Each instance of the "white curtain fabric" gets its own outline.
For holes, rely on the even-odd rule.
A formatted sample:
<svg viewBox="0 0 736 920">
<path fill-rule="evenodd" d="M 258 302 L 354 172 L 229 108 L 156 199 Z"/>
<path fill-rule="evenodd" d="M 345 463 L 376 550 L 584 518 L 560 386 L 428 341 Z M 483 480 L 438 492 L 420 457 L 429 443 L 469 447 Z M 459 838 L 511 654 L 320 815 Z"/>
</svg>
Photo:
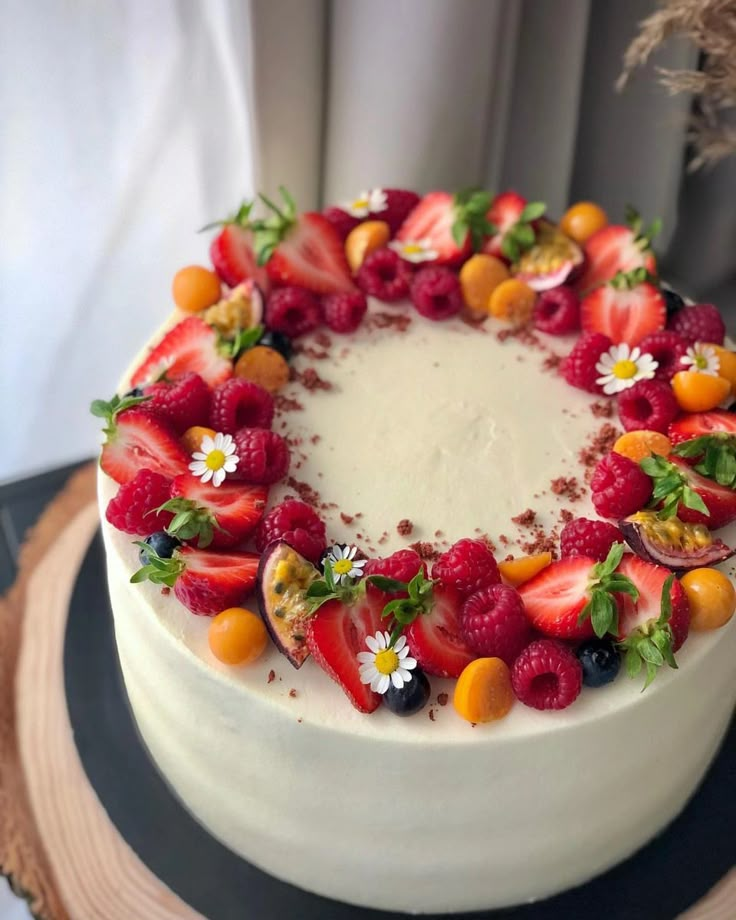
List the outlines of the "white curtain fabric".
<svg viewBox="0 0 736 920">
<path fill-rule="evenodd" d="M 260 189 L 272 194 L 284 182 L 304 208 L 342 199 L 371 184 L 450 189 L 477 184 L 493 189 L 514 186 L 559 213 L 570 199 L 595 198 L 617 218 L 628 201 L 666 220 L 665 247 L 676 230 L 668 271 L 701 293 L 734 277 L 735 210 L 722 188 L 735 185 L 733 164 L 683 184 L 685 98 L 669 96 L 655 84 L 650 66 L 622 96 L 612 91 L 624 48 L 655 0 L 282 0 L 123 0 L 113 5 L 84 0 L 1 0 L 4 27 L 0 34 L 0 330 L 2 345 L 0 423 L 6 438 L 0 456 L 0 480 L 93 454 L 98 425 L 85 415 L 90 399 L 111 393 L 128 358 L 170 309 L 170 279 L 183 263 L 206 260 L 206 239 L 194 231 Z M 694 65 L 693 50 L 672 43 L 653 62 L 670 68 Z"/>
</svg>

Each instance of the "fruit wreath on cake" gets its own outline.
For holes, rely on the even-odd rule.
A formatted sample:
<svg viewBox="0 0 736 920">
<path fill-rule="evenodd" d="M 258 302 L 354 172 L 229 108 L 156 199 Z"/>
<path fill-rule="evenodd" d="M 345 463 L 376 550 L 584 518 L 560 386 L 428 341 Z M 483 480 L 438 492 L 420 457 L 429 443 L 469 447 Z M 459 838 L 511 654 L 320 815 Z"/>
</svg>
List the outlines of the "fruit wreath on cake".
<svg viewBox="0 0 736 920">
<path fill-rule="evenodd" d="M 736 591 L 721 566 L 735 551 L 716 533 L 736 519 L 736 353 L 727 344 L 723 319 L 715 305 L 687 303 L 659 279 L 652 242 L 660 227 L 629 211 L 617 225 L 593 202 L 577 202 L 558 220 L 511 190 L 494 196 L 477 189 L 455 193 L 373 188 L 338 206 L 301 214 L 284 188 L 279 204 L 261 196 L 212 228 L 211 267 L 186 266 L 172 280 L 176 310 L 154 346 L 136 362 L 118 396 L 92 403 L 92 412 L 106 421 L 100 468 L 118 487 L 105 509 L 108 524 L 131 536 L 140 559 L 129 580 L 150 581 L 196 617 L 207 617 L 212 667 L 238 670 L 277 652 L 295 669 L 321 668 L 335 681 L 335 698 L 367 715 L 384 706 L 398 716 L 414 716 L 430 704 L 433 678 L 455 681 L 437 700 L 472 725 L 513 717 L 515 705 L 558 711 L 614 681 L 636 679 L 646 689 L 663 669 L 673 668 L 691 633 L 724 627 L 736 609 Z M 412 361 L 412 336 L 418 328 L 449 329 L 455 325 L 478 348 L 521 347 L 487 398 L 488 410 L 515 397 L 505 389 L 526 352 L 538 363 L 539 388 L 554 376 L 588 395 L 590 437 L 570 462 L 578 468 L 551 479 L 546 500 L 559 509 L 554 525 L 542 524 L 533 506 L 512 517 L 517 536 L 488 532 L 480 495 L 475 528 L 450 542 L 432 520 L 397 518 L 381 532 L 367 532 L 361 511 L 325 500 L 335 471 L 309 461 L 346 435 L 339 421 L 352 411 L 329 371 L 370 337 L 389 337 Z M 446 427 L 447 450 L 438 448 L 436 464 L 464 462 L 452 454 L 452 410 L 436 424 Z M 318 401 L 320 432 L 298 427 L 298 419 L 308 401 Z M 395 385 L 388 375 L 359 381 L 366 399 Z M 381 442 L 380 421 L 375 421 L 375 451 L 389 469 L 394 444 Z M 409 405 L 401 391 L 395 393 L 395 413 L 421 411 L 421 398 Z M 401 468 L 405 491 L 420 488 L 411 468 Z M 517 419 L 533 444 L 533 420 Z M 513 493 L 513 483 L 498 482 L 495 488 Z M 544 443 L 532 447 L 544 461 Z"/>
</svg>

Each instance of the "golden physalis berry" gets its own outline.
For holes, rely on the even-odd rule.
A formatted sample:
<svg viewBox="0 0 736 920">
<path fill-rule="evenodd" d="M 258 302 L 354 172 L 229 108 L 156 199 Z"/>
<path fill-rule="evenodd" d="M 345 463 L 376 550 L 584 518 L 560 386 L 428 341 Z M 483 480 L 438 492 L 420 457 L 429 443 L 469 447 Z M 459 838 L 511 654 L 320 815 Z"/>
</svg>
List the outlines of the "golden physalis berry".
<svg viewBox="0 0 736 920">
<path fill-rule="evenodd" d="M 564 234 L 580 244 L 584 244 L 592 235 L 605 227 L 608 223 L 606 212 L 598 205 L 589 201 L 582 201 L 571 206 L 565 213 L 559 223 L 559 228 Z"/>
<path fill-rule="evenodd" d="M 552 555 L 549 551 L 520 557 L 514 559 L 498 562 L 498 568 L 504 582 L 513 587 L 517 587 L 529 580 L 552 563 Z"/>
<path fill-rule="evenodd" d="M 638 463 L 641 460 L 654 454 L 667 457 L 672 449 L 672 444 L 668 437 L 660 432 L 648 430 L 635 430 L 623 434 L 614 444 L 614 451 Z"/>
<path fill-rule="evenodd" d="M 181 437 L 181 441 L 189 453 L 193 453 L 200 450 L 203 437 L 208 436 L 213 439 L 217 433 L 211 428 L 201 426 L 193 426 L 186 430 Z"/>
<path fill-rule="evenodd" d="M 290 375 L 289 365 L 283 356 L 277 351 L 267 346 L 258 345 L 246 350 L 238 359 L 234 368 L 234 375 L 258 384 L 271 393 L 275 393 L 288 383 Z"/>
<path fill-rule="evenodd" d="M 208 636 L 209 647 L 215 657 L 221 662 L 231 665 L 248 664 L 257 659 L 263 652 L 267 644 L 268 634 L 262 619 L 256 614 L 244 608 L 228 608 L 215 616 L 209 625 Z"/>
<path fill-rule="evenodd" d="M 716 345 L 708 345 L 714 350 L 719 362 L 718 375 L 729 381 L 731 385 L 732 392 L 736 393 L 736 353 L 724 347 Z"/>
<path fill-rule="evenodd" d="M 457 713 L 464 719 L 472 723 L 482 723 L 494 721 L 505 717 L 513 705 L 514 698 L 509 669 L 503 660 L 493 657 L 475 659 L 464 668 L 456 684 L 453 701 Z"/>
<path fill-rule="evenodd" d="M 176 304 L 181 310 L 191 313 L 197 313 L 211 306 L 219 301 L 221 294 L 221 285 L 220 280 L 216 273 L 206 268 L 195 265 L 191 265 L 179 270 L 174 277 L 172 287 L 173 298 Z"/>
<path fill-rule="evenodd" d="M 366 256 L 377 249 L 384 247 L 390 239 L 390 228 L 386 222 L 379 220 L 368 220 L 358 225 L 351 230 L 345 241 L 345 252 L 346 258 L 352 272 L 356 273 L 362 264 Z"/>
<path fill-rule="evenodd" d="M 686 594 L 690 609 L 690 628 L 696 631 L 714 630 L 721 627 L 730 621 L 736 608 L 736 591 L 730 579 L 722 572 L 713 568 L 699 568 L 686 572 L 681 579 L 681 584 Z"/>
<path fill-rule="evenodd" d="M 474 255 L 464 263 L 459 273 L 459 279 L 465 304 L 469 310 L 482 316 L 487 316 L 490 296 L 499 285 L 510 277 L 508 269 L 502 260 L 494 256 L 482 253 Z"/>
<path fill-rule="evenodd" d="M 687 412 L 704 412 L 715 408 L 731 393 L 731 384 L 724 378 L 694 371 L 680 371 L 673 376 L 671 384 L 674 394 L 681 409 Z"/>
<path fill-rule="evenodd" d="M 500 283 L 489 297 L 488 310 L 493 317 L 518 325 L 524 325 L 531 317 L 536 299 L 536 293 L 528 284 L 515 278 L 510 278 Z"/>
</svg>

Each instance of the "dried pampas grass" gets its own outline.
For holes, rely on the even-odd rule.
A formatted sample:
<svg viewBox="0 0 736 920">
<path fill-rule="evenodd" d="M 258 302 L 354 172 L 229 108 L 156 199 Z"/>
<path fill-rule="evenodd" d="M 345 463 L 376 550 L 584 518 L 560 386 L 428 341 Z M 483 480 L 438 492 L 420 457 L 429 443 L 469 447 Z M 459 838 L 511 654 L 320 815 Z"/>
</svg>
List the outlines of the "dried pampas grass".
<svg viewBox="0 0 736 920">
<path fill-rule="evenodd" d="M 672 36 L 688 38 L 700 50 L 702 62 L 700 71 L 679 71 L 657 68 L 660 82 L 671 93 L 689 93 L 695 97 L 694 111 L 690 119 L 688 135 L 696 152 L 688 167 L 692 170 L 715 163 L 726 156 L 736 152 L 736 128 L 732 117 L 736 109 L 736 0 L 663 0 L 662 8 L 641 22 L 639 33 L 625 52 L 622 73 L 617 82 L 617 89 L 623 90 L 635 69 L 645 64 L 654 50 Z"/>
</svg>

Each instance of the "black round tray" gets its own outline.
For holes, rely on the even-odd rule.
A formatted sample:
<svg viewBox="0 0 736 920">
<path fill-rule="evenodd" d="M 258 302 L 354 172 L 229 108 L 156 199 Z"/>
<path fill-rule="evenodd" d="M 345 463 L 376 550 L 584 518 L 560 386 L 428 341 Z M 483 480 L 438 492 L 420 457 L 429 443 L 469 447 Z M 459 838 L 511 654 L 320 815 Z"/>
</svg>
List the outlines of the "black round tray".
<svg viewBox="0 0 736 920">
<path fill-rule="evenodd" d="M 104 550 L 98 533 L 85 556 L 72 597 L 64 649 L 64 663 L 67 700 L 75 740 L 87 777 L 118 831 L 150 870 L 192 907 L 211 920 L 267 920 L 290 917 L 303 920 L 405 920 L 406 915 L 358 908 L 310 894 L 273 878 L 244 861 L 208 834 L 185 809 L 157 770 L 137 730 L 127 700 L 118 661 L 106 583 Z M 582 918 L 621 920 L 670 920 L 695 903 L 736 864 L 736 721 L 732 723 L 724 744 L 702 785 L 686 809 L 665 832 L 629 860 L 583 886 L 542 902 L 510 909 L 453 915 L 457 918 L 488 918 L 492 920 L 574 920 Z"/>
</svg>

